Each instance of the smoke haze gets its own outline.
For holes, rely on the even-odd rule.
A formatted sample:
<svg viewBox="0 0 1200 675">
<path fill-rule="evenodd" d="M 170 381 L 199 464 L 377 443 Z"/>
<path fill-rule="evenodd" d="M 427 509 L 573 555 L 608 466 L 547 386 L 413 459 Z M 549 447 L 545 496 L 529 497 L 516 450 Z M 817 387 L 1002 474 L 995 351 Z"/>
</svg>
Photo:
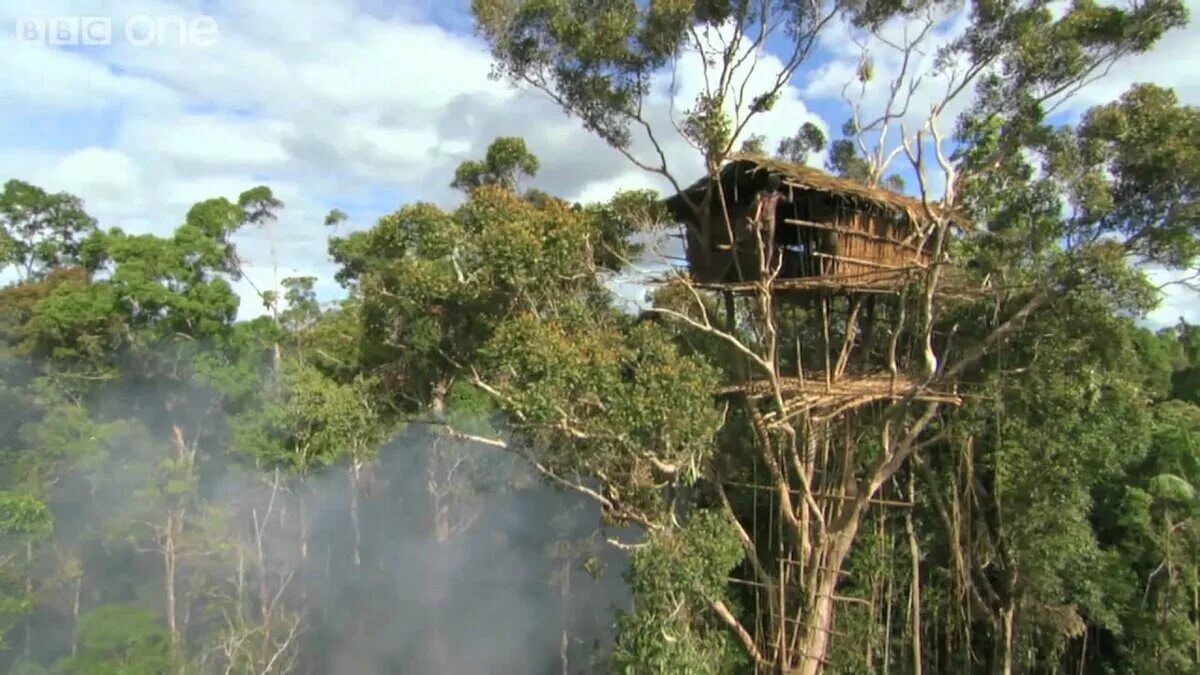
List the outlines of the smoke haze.
<svg viewBox="0 0 1200 675">
<path fill-rule="evenodd" d="M 347 467 L 329 467 L 304 478 L 246 468 L 225 453 L 208 453 L 196 468 L 198 498 L 175 537 L 177 611 L 181 633 L 200 672 L 220 671 L 229 650 L 258 639 L 273 645 L 291 641 L 292 672 L 342 675 L 470 673 L 548 674 L 604 672 L 601 659 L 611 640 L 614 609 L 629 604 L 622 577 L 628 557 L 603 541 L 597 508 L 580 496 L 546 486 L 519 460 L 499 450 L 453 442 L 423 427 L 411 427 L 386 444 L 355 478 Z M 161 419 L 132 421 L 127 401 L 104 406 L 116 422 L 71 441 L 79 454 L 45 498 L 55 513 L 54 543 L 37 554 L 38 578 L 59 580 L 36 589 L 37 602 L 25 635 L 0 660 L 9 672 L 39 672 L 78 650 L 76 626 L 92 609 L 110 605 L 151 611 L 161 621 L 167 601 L 163 518 L 169 513 L 158 490 L 170 485 L 160 466 L 172 454 Z M 219 439 L 222 421 L 197 415 L 191 422 Z M 19 414 L 6 410 L 4 426 L 14 427 Z M 269 638 L 256 631 L 258 625 L 271 625 Z"/>
</svg>

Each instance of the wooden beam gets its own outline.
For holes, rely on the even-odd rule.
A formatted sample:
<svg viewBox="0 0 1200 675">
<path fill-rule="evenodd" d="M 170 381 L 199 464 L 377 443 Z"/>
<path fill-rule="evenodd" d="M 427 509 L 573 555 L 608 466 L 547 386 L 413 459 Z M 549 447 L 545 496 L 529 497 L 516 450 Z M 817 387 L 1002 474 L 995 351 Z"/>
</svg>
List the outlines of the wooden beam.
<svg viewBox="0 0 1200 675">
<path fill-rule="evenodd" d="M 908 270 L 916 268 L 921 270 L 922 266 L 898 266 L 872 261 L 818 252 L 814 252 L 809 255 L 851 263 L 883 269 L 898 271 Z"/>
<path fill-rule="evenodd" d="M 920 253 L 926 253 L 919 246 L 862 231 L 858 229 L 798 219 L 790 219 L 786 218 L 782 221 L 787 224 L 826 230 L 883 242 Z"/>
</svg>

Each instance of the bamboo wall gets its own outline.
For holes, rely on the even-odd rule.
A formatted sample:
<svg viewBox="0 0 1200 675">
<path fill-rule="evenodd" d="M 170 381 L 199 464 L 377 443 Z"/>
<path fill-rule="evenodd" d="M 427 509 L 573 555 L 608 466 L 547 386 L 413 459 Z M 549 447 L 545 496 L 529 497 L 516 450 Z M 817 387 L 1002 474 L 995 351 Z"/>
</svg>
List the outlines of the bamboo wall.
<svg viewBox="0 0 1200 675">
<path fill-rule="evenodd" d="M 929 253 L 919 250 L 918 242 L 904 243 L 910 228 L 901 220 L 873 210 L 862 210 L 821 193 L 795 193 L 780 202 L 775 221 L 775 237 L 771 252 L 782 265 L 780 278 L 819 278 L 851 284 L 887 283 L 896 280 L 905 271 L 929 263 Z M 752 219 L 754 205 L 750 203 L 733 205 L 730 216 L 736 247 L 731 244 L 724 216 L 715 211 L 710 219 L 711 233 L 691 226 L 687 238 L 689 263 L 698 281 L 709 283 L 732 283 L 757 280 L 760 266 Z M 735 247 L 740 267 L 734 264 Z"/>
<path fill-rule="evenodd" d="M 918 265 L 926 265 L 929 259 L 928 253 L 919 249 L 918 242 L 907 244 L 903 241 L 907 228 L 895 219 L 876 213 L 844 209 L 839 212 L 834 220 L 826 225 L 828 235 L 837 241 L 832 251 L 817 251 L 812 254 L 823 262 L 823 275 L 846 279 L 890 276 Z M 820 230 L 821 228 L 798 226 L 802 229 Z"/>
</svg>

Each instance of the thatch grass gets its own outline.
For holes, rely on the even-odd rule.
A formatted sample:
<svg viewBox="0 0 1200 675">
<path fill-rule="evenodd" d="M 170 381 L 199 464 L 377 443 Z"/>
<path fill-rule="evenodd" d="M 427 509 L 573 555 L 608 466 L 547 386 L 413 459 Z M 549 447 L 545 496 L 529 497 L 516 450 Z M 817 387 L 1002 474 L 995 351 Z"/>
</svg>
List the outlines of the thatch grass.
<svg viewBox="0 0 1200 675">
<path fill-rule="evenodd" d="M 928 210 L 921 200 L 903 195 L 881 188 L 866 185 L 851 179 L 834 176 L 815 168 L 754 155 L 734 153 L 721 171 L 723 180 L 734 177 L 735 172 L 755 173 L 764 170 L 779 177 L 784 184 L 800 189 L 826 193 L 866 207 L 871 207 L 896 215 L 903 215 L 916 224 L 925 224 L 943 215 L 939 207 L 930 203 Z M 671 212 L 682 221 L 693 221 L 682 195 L 674 195 L 665 202 Z M 706 176 L 684 190 L 696 202 L 703 196 L 708 182 Z M 965 229 L 968 225 L 967 221 L 956 214 L 952 214 L 949 221 L 954 225 Z"/>
</svg>

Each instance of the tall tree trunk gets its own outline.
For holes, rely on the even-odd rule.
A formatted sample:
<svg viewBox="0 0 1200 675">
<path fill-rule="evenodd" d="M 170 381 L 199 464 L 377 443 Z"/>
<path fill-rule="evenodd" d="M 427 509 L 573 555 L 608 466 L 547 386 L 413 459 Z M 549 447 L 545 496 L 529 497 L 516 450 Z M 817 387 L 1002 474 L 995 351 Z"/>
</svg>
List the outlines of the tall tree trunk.
<svg viewBox="0 0 1200 675">
<path fill-rule="evenodd" d="M 920 577 L 920 550 L 914 527 L 911 507 L 905 515 L 905 525 L 908 537 L 911 561 L 910 613 L 911 621 L 911 640 L 913 664 L 912 675 L 922 675 L 922 637 Z M 909 502 L 915 505 L 915 493 L 912 472 L 909 474 Z"/>
<path fill-rule="evenodd" d="M 1011 675 L 1013 670 L 1013 651 L 1014 647 L 1013 640 L 1015 610 L 1011 605 L 1001 610 L 1000 615 L 1001 631 L 998 657 L 993 665 L 993 672 L 997 675 Z"/>
<path fill-rule="evenodd" d="M 359 504 L 359 487 L 361 460 L 354 458 L 349 469 L 350 489 L 350 514 L 353 532 L 353 560 L 356 567 L 361 565 L 361 534 Z"/>
<path fill-rule="evenodd" d="M 1193 578 L 1193 606 L 1194 628 L 1194 645 L 1193 662 L 1200 665 L 1200 575 L 1200 569 L 1195 569 L 1194 565 Z M 1193 560 L 1196 554 L 1194 552 Z"/>
<path fill-rule="evenodd" d="M 32 601 L 34 588 L 33 583 L 33 543 L 32 539 L 27 539 L 25 548 L 26 564 L 25 594 Z M 22 650 L 24 660 L 29 661 L 31 657 L 32 629 L 32 623 L 30 619 L 26 619 L 24 623 L 23 638 L 23 646 Z"/>
<path fill-rule="evenodd" d="M 561 649 L 561 659 L 562 675 L 569 675 L 569 603 L 571 583 L 571 562 L 574 551 L 570 551 L 562 560 L 562 583 L 560 589 L 560 601 L 559 605 L 560 615 L 560 624 L 562 636 Z"/>
<path fill-rule="evenodd" d="M 71 641 L 70 654 L 73 659 L 76 655 L 78 646 L 77 631 L 78 623 L 81 607 L 81 601 L 83 581 L 84 576 L 81 560 L 81 566 L 79 574 L 76 578 L 75 589 L 72 606 L 72 624 L 73 628 Z"/>
<path fill-rule="evenodd" d="M 237 545 L 237 566 L 236 589 L 236 614 L 239 628 L 245 624 L 245 606 L 246 602 L 245 593 L 245 551 L 242 545 Z"/>
<path fill-rule="evenodd" d="M 270 603 L 271 601 L 265 562 L 265 554 L 261 531 L 256 544 L 256 559 L 260 616 L 264 629 L 264 644 L 269 636 Z"/>
<path fill-rule="evenodd" d="M 298 507 L 300 511 L 300 548 L 301 560 L 306 563 L 308 561 L 309 541 L 310 537 L 308 508 L 305 500 L 302 496 L 298 501 Z"/>
<path fill-rule="evenodd" d="M 170 638 L 172 655 L 177 658 L 180 649 L 181 639 L 178 623 L 176 582 L 177 578 L 176 520 L 178 516 L 177 511 L 173 508 L 168 512 L 162 551 L 164 570 L 166 616 Z"/>
<path fill-rule="evenodd" d="M 825 542 L 817 547 L 811 588 L 807 602 L 806 622 L 802 640 L 799 646 L 797 675 L 819 675 L 823 670 L 828 650 L 829 637 L 832 630 L 835 610 L 834 596 L 844 563 L 857 533 L 861 515 L 859 510 L 851 506 L 854 510 L 848 514 L 846 520 L 842 526 L 829 533 Z"/>
<path fill-rule="evenodd" d="M 276 469 L 273 478 L 271 494 L 263 516 L 259 519 L 257 509 L 252 510 L 254 529 L 260 612 L 262 628 L 261 653 L 267 653 L 272 643 L 272 625 L 273 601 L 269 586 L 269 575 L 266 563 L 265 540 L 265 533 L 275 512 L 281 473 Z"/>
<path fill-rule="evenodd" d="M 560 657 L 561 663 L 561 671 L 562 675 L 569 675 L 569 665 L 568 652 L 569 642 L 567 629 L 564 628 L 561 633 Z"/>
</svg>

